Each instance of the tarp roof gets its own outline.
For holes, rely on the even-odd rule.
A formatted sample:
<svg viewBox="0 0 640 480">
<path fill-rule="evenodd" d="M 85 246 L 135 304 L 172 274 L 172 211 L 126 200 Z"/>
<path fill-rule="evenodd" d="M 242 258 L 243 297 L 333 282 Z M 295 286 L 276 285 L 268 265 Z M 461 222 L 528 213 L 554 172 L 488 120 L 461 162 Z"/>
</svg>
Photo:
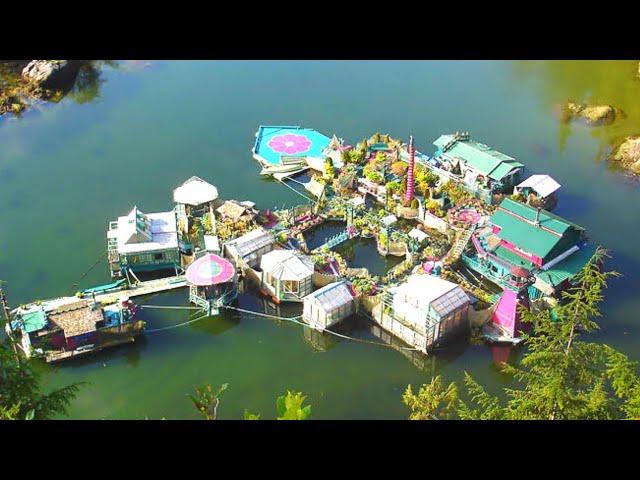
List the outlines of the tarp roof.
<svg viewBox="0 0 640 480">
<path fill-rule="evenodd" d="M 346 281 L 341 281 L 332 283 L 331 283 L 310 294 L 305 297 L 304 302 L 311 301 L 314 303 L 326 313 L 333 311 L 353 301 L 353 296 L 350 288 Z"/>
<path fill-rule="evenodd" d="M 288 280 L 299 281 L 310 277 L 314 271 L 314 264 L 311 258 L 292 250 L 287 250 L 282 249 L 278 250 L 274 250 L 262 256 L 261 263 L 261 270 L 269 273 L 275 278 L 279 280 Z"/>
<path fill-rule="evenodd" d="M 46 314 L 41 307 L 37 310 L 19 314 L 19 317 L 12 321 L 12 329 L 19 328 L 24 332 L 29 333 L 45 328 L 47 322 Z"/>
<path fill-rule="evenodd" d="M 549 175 L 536 174 L 529 177 L 524 181 L 517 185 L 518 189 L 526 187 L 531 188 L 543 198 L 547 197 L 559 189 L 562 186 Z"/>
<path fill-rule="evenodd" d="M 196 176 L 192 176 L 179 187 L 174 190 L 173 197 L 175 203 L 186 204 L 195 206 L 210 202 L 218 198 L 218 192 L 216 187 Z"/>
<path fill-rule="evenodd" d="M 454 145 L 445 152 L 447 156 L 460 158 L 472 167 L 495 180 L 499 181 L 513 170 L 525 166 L 513 158 L 502 153 L 492 149 L 486 145 L 470 140 L 457 140 Z M 438 139 L 434 141 L 434 145 L 440 149 L 450 142 L 455 137 L 452 135 L 441 135 Z"/>
</svg>

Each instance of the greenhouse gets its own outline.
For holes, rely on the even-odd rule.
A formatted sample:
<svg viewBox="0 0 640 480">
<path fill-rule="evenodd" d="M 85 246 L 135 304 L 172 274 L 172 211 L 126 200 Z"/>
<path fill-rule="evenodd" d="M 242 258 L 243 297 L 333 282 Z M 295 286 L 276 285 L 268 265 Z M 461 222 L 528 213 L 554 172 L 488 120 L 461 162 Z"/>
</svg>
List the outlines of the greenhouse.
<svg viewBox="0 0 640 480">
<path fill-rule="evenodd" d="M 390 290 L 390 298 L 387 298 L 386 302 L 391 318 L 401 323 L 406 327 L 426 337 L 426 348 L 437 342 L 446 334 L 459 332 L 465 330 L 468 326 L 468 319 L 469 299 L 463 290 L 456 284 L 431 275 L 421 274 L 416 274 L 409 276 L 406 282 Z"/>
<path fill-rule="evenodd" d="M 303 301 L 303 320 L 307 322 L 313 329 L 323 330 L 339 322 L 353 314 L 355 311 L 354 295 L 350 286 L 346 281 L 341 281 L 329 284 L 305 297 Z"/>
<path fill-rule="evenodd" d="M 258 228 L 226 243 L 225 248 L 226 255 L 235 262 L 237 267 L 244 265 L 254 268 L 260 264 L 261 259 L 264 254 L 269 252 L 273 249 L 275 241 L 272 235 L 262 228 Z"/>
<path fill-rule="evenodd" d="M 314 270 L 314 263 L 310 258 L 295 251 L 289 250 L 274 250 L 263 255 L 260 265 L 262 272 L 262 286 L 277 302 L 284 301 L 300 301 L 313 290 L 312 278 Z"/>
</svg>

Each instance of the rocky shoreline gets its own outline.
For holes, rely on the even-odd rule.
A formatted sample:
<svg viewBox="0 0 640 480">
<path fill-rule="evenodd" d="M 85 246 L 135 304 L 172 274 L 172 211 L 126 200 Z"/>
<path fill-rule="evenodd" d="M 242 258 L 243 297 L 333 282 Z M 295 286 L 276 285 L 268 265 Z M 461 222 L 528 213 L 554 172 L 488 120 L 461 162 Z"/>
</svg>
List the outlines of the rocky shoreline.
<svg viewBox="0 0 640 480">
<path fill-rule="evenodd" d="M 35 102 L 39 100 L 52 101 L 59 101 L 72 88 L 79 71 L 85 61 L 73 60 L 0 60 L 0 115 L 9 114 L 19 115 Z"/>
</svg>

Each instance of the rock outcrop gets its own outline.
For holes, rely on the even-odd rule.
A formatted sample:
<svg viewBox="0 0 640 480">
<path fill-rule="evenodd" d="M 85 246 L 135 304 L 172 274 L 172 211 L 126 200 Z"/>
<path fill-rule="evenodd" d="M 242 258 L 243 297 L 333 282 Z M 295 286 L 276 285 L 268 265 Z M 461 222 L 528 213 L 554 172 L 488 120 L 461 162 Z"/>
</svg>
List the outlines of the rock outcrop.
<svg viewBox="0 0 640 480">
<path fill-rule="evenodd" d="M 33 60 L 26 65 L 22 71 L 22 75 L 24 79 L 36 83 L 41 86 L 47 88 L 59 88 L 69 82 L 69 80 L 73 80 L 74 73 L 77 73 L 77 62 L 66 60 Z"/>
<path fill-rule="evenodd" d="M 592 126 L 609 124 L 615 121 L 616 117 L 622 115 L 622 111 L 609 105 L 593 105 L 581 104 L 569 102 L 563 106 L 562 113 L 563 120 L 568 121 L 576 119 L 580 119 Z"/>
<path fill-rule="evenodd" d="M 615 148 L 610 158 L 612 160 L 617 162 L 626 169 L 636 174 L 640 174 L 640 136 L 627 137 L 627 138 Z"/>
</svg>

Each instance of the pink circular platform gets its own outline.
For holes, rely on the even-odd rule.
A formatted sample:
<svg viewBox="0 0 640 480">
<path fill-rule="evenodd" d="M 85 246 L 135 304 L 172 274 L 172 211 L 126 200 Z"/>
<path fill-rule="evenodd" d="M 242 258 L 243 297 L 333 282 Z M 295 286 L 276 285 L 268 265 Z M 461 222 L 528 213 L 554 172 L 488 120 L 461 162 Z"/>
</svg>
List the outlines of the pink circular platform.
<svg viewBox="0 0 640 480">
<path fill-rule="evenodd" d="M 234 266 L 227 260 L 215 254 L 206 254 L 206 255 L 194 261 L 188 268 L 186 272 L 186 278 L 189 284 L 200 286 L 209 286 L 227 282 L 233 278 L 235 271 Z"/>
</svg>

